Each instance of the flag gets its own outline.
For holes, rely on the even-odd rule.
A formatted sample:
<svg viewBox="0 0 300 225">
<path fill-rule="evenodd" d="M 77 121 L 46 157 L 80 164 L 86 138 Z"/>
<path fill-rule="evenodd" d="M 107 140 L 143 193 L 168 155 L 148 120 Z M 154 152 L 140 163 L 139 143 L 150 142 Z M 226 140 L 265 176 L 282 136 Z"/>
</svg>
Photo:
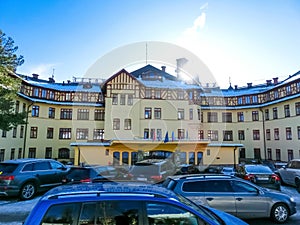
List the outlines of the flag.
<svg viewBox="0 0 300 225">
<path fill-rule="evenodd" d="M 175 139 L 175 135 L 173 130 L 172 132 L 172 141 L 176 140 Z"/>
<path fill-rule="evenodd" d="M 167 131 L 165 136 L 164 143 L 169 142 L 168 131 Z"/>
</svg>

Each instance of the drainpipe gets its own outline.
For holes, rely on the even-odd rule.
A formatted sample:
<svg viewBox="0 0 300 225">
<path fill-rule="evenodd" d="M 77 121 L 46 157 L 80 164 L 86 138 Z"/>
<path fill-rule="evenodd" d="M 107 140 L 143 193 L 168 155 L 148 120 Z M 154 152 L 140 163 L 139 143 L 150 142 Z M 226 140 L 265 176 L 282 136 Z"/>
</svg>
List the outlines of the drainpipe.
<svg viewBox="0 0 300 225">
<path fill-rule="evenodd" d="M 234 169 L 236 169 L 236 151 L 237 147 L 234 147 Z"/>
<path fill-rule="evenodd" d="M 25 130 L 24 136 L 23 147 L 23 158 L 25 158 L 26 143 L 27 139 L 27 129 L 28 121 L 29 113 L 29 109 L 34 103 L 33 101 L 31 104 L 27 106 L 27 113 L 26 117 Z"/>
<path fill-rule="evenodd" d="M 264 157 L 265 161 L 267 159 L 266 154 L 267 156 L 266 149 L 266 144 L 265 129 L 265 116 L 262 108 L 259 108 L 262 113 L 262 118 L 263 132 L 263 143 L 264 153 Z"/>
</svg>

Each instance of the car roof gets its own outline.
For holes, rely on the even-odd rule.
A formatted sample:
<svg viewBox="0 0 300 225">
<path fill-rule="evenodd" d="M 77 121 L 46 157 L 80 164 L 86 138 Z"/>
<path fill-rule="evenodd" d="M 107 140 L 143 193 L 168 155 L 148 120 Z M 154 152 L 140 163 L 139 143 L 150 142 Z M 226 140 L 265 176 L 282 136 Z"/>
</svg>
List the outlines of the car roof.
<svg viewBox="0 0 300 225">
<path fill-rule="evenodd" d="M 81 184 L 73 185 L 65 185 L 54 188 L 47 192 L 42 198 L 51 199 L 62 197 L 64 198 L 68 196 L 72 197 L 83 195 L 94 195 L 98 196 L 104 193 L 114 194 L 130 194 L 128 195 L 137 194 L 145 194 L 149 195 L 149 194 L 161 197 L 168 198 L 173 198 L 178 199 L 177 195 L 172 191 L 160 186 L 143 183 L 127 182 L 120 182 L 122 183 L 114 182 L 106 182 L 102 183 Z"/>
<path fill-rule="evenodd" d="M 170 176 L 171 179 L 176 180 L 185 180 L 202 179 L 230 179 L 235 178 L 235 177 L 231 175 L 219 174 L 190 174 L 186 175 L 182 175 Z"/>
<path fill-rule="evenodd" d="M 51 159 L 46 159 L 38 158 L 40 159 L 34 158 L 25 158 L 23 159 L 18 159 L 6 160 L 1 163 L 12 163 L 16 164 L 23 163 L 33 162 L 46 161 L 55 161 Z"/>
</svg>

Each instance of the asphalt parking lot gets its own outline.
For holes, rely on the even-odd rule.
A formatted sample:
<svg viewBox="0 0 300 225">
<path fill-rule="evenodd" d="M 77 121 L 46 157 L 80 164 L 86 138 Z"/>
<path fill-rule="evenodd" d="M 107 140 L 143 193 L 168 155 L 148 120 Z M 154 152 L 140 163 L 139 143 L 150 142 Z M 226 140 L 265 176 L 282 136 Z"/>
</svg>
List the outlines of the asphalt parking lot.
<svg viewBox="0 0 300 225">
<path fill-rule="evenodd" d="M 0 225 L 21 225 L 22 223 L 35 205 L 40 198 L 39 196 L 31 200 L 23 201 L 19 201 L 15 198 L 0 198 Z M 288 225 L 292 225 L 299 224 L 300 218 L 300 194 L 292 187 L 287 186 L 283 186 L 282 191 L 293 197 L 297 203 L 297 214 L 291 216 L 289 220 L 284 224 Z M 254 219 L 245 221 L 251 225 L 272 225 L 276 224 L 269 219 Z"/>
</svg>

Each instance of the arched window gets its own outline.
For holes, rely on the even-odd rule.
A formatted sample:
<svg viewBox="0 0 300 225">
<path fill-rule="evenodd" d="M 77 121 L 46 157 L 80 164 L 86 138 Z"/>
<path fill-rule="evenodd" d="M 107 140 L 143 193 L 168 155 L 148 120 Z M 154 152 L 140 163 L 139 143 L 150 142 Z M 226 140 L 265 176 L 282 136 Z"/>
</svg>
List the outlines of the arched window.
<svg viewBox="0 0 300 225">
<path fill-rule="evenodd" d="M 67 148 L 61 148 L 60 150 L 59 148 L 58 157 L 58 158 L 63 159 L 69 159 L 70 157 L 70 150 Z"/>
</svg>

